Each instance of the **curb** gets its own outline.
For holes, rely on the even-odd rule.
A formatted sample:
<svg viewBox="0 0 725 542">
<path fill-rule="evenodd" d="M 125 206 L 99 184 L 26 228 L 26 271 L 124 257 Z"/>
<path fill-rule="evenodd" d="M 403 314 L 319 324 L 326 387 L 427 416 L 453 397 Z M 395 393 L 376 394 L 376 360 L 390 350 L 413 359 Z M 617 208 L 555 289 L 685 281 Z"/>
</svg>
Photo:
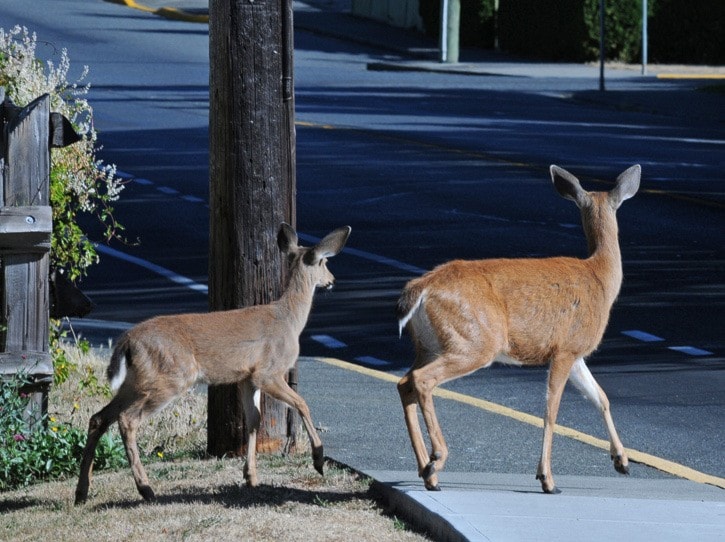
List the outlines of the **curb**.
<svg viewBox="0 0 725 542">
<path fill-rule="evenodd" d="M 441 516 L 427 508 L 411 497 L 405 491 L 400 491 L 363 473 L 362 475 L 372 479 L 370 491 L 382 501 L 388 513 L 395 514 L 417 530 L 421 531 L 434 540 L 444 542 L 469 542 L 468 538 L 461 533 L 449 522 Z"/>
<path fill-rule="evenodd" d="M 361 477 L 371 480 L 370 491 L 373 497 L 382 504 L 386 513 L 399 518 L 406 522 L 410 528 L 427 536 L 437 541 L 446 542 L 468 542 L 468 538 L 458 531 L 450 522 L 421 504 L 406 493 L 376 479 L 372 476 L 349 465 L 326 455 L 324 460 L 337 468 L 349 471 Z"/>
<path fill-rule="evenodd" d="M 209 20 L 208 9 L 199 9 L 197 14 L 192 12 L 170 7 L 152 8 L 138 3 L 133 0 L 105 0 L 106 2 L 123 5 L 135 9 L 160 16 L 168 19 L 189 22 L 204 23 L 208 24 Z"/>
</svg>

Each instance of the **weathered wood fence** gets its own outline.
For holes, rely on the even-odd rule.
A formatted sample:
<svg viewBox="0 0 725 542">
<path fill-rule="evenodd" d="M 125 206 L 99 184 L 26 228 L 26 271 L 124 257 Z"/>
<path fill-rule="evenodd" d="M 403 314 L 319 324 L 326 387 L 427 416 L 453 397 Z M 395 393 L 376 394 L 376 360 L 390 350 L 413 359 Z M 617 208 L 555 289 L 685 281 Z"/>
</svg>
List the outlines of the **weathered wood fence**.
<svg viewBox="0 0 725 542">
<path fill-rule="evenodd" d="M 6 98 L 4 89 L 0 87 L 0 198 L 0 378 L 16 374 L 24 374 L 30 381 L 31 409 L 47 410 L 47 391 L 53 375 L 53 366 L 49 346 L 49 278 L 52 214 L 49 199 L 50 165 L 50 148 L 64 146 L 79 140 L 68 121 L 58 114 L 51 113 L 49 95 L 43 95 L 24 107 L 18 107 Z"/>
</svg>

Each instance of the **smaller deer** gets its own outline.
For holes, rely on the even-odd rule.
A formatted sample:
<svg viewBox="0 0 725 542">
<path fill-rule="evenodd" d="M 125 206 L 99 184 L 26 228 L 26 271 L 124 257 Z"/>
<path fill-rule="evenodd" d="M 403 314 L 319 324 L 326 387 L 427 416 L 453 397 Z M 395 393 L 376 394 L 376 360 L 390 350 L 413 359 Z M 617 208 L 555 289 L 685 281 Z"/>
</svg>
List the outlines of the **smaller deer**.
<svg viewBox="0 0 725 542">
<path fill-rule="evenodd" d="M 256 459 L 256 435 L 260 421 L 260 390 L 296 409 L 301 416 L 312 446 L 313 463 L 316 470 L 322 475 L 324 459 L 322 443 L 314 427 L 307 404 L 285 381 L 285 376 L 297 360 L 299 352 L 299 337 L 307 322 L 315 288 L 332 288 L 335 279 L 326 266 L 327 260 L 342 250 L 352 229 L 346 226 L 325 236 L 315 247 L 299 247 L 297 233 L 288 224 L 282 224 L 278 234 L 278 246 L 290 259 L 289 284 L 280 299 L 270 304 L 209 313 L 160 316 L 140 323 L 122 335 L 113 352 L 107 373 L 113 390 L 118 390 L 109 404 L 90 418 L 87 443 L 83 452 L 75 500 L 76 505 L 86 501 L 91 480 L 95 449 L 100 437 L 117 421 L 138 491 L 146 501 L 152 501 L 155 496 L 140 460 L 136 439 L 137 430 L 143 418 L 158 411 L 200 380 L 212 385 L 242 383 L 242 397 L 248 443 L 244 477 L 248 486 L 257 486 Z"/>
<path fill-rule="evenodd" d="M 611 307 L 621 289 L 622 269 L 615 210 L 638 191 L 641 171 L 637 164 L 621 174 L 611 192 L 588 192 L 582 189 L 577 177 L 554 165 L 549 169 L 557 193 L 579 206 L 589 250 L 588 259 L 561 257 L 537 259 L 498 259 L 448 262 L 405 285 L 397 307 L 400 331 L 407 328 L 411 335 L 416 354 L 414 365 L 398 383 L 406 424 L 422 478 L 427 489 L 438 490 L 437 472 L 443 469 L 448 452 L 435 412 L 432 396 L 433 389 L 440 384 L 471 373 L 496 361 L 521 365 L 549 365 L 542 452 L 536 476 L 546 493 L 558 493 L 551 470 L 551 454 L 553 431 L 564 386 L 568 378 L 602 414 L 610 436 L 610 449 L 615 469 L 622 474 L 628 474 L 628 459 L 611 417 L 608 398 L 592 376 L 583 359 L 599 346 L 607 324 Z M 427 455 L 417 413 L 417 404 L 420 408 L 431 440 L 432 453 Z"/>
</svg>

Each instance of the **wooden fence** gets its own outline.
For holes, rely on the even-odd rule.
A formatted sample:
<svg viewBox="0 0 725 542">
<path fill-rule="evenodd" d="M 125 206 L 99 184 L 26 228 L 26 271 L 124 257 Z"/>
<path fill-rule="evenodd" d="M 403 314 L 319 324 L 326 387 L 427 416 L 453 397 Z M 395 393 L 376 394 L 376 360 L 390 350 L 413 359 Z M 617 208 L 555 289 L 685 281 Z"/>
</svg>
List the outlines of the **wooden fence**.
<svg viewBox="0 0 725 542">
<path fill-rule="evenodd" d="M 69 145 L 80 139 L 68 121 L 59 114 L 51 113 L 49 95 L 43 95 L 24 107 L 18 107 L 5 97 L 5 90 L 0 87 L 0 204 L 0 378 L 21 373 L 30 379 L 31 408 L 45 413 L 47 409 L 47 391 L 53 375 L 53 366 L 49 346 L 49 278 L 52 214 L 49 199 L 50 161 L 50 148 Z"/>
</svg>

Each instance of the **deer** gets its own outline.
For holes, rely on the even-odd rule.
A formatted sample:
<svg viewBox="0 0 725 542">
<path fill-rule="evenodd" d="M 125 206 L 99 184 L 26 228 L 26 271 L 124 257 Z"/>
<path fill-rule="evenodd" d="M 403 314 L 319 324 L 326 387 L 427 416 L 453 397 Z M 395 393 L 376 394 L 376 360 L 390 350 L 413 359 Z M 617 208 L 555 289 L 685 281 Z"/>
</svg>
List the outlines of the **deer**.
<svg viewBox="0 0 725 542">
<path fill-rule="evenodd" d="M 449 452 L 434 409 L 432 393 L 437 386 L 498 362 L 527 366 L 549 365 L 542 449 L 536 476 L 545 494 L 559 493 L 551 469 L 552 438 L 563 390 L 568 379 L 597 408 L 603 417 L 609 436 L 610 452 L 616 472 L 629 474 L 629 461 L 612 419 L 609 400 L 584 361 L 600 344 L 609 319 L 610 310 L 619 293 L 623 278 L 616 212 L 622 203 L 636 194 L 640 183 L 641 167 L 635 164 L 619 175 L 609 192 L 588 192 L 583 189 L 576 176 L 553 164 L 549 169 L 553 184 L 559 195 L 577 204 L 588 246 L 588 258 L 562 257 L 506 259 L 452 260 L 408 282 L 403 289 L 396 308 L 400 335 L 407 329 L 414 347 L 415 357 L 412 366 L 397 384 L 407 428 L 418 466 L 418 474 L 429 491 L 439 490 L 438 473 L 443 470 Z M 427 454 L 417 412 L 418 404 L 430 439 L 431 453 Z"/>
<path fill-rule="evenodd" d="M 300 337 L 310 314 L 314 292 L 318 288 L 331 289 L 335 279 L 327 267 L 327 260 L 342 250 L 352 230 L 348 226 L 334 230 L 313 247 L 299 247 L 297 232 L 284 222 L 278 231 L 277 242 L 280 249 L 289 259 L 289 281 L 281 297 L 272 303 L 209 313 L 157 316 L 134 326 L 120 337 L 113 351 L 107 373 L 114 395 L 108 404 L 90 418 L 87 441 L 82 455 L 79 478 L 75 494 L 75 505 L 87 501 L 95 450 L 100 437 L 117 421 L 137 490 L 146 502 L 156 498 L 140 459 L 136 439 L 137 431 L 144 418 L 155 413 L 200 381 L 213 385 L 240 383 L 248 451 L 242 474 L 248 487 L 258 486 L 256 463 L 256 437 L 260 422 L 260 399 L 263 392 L 295 409 L 299 413 L 311 444 L 314 468 L 322 475 L 324 462 L 323 446 L 313 424 L 308 406 L 302 397 L 289 386 L 284 378 L 298 358 Z"/>
</svg>

